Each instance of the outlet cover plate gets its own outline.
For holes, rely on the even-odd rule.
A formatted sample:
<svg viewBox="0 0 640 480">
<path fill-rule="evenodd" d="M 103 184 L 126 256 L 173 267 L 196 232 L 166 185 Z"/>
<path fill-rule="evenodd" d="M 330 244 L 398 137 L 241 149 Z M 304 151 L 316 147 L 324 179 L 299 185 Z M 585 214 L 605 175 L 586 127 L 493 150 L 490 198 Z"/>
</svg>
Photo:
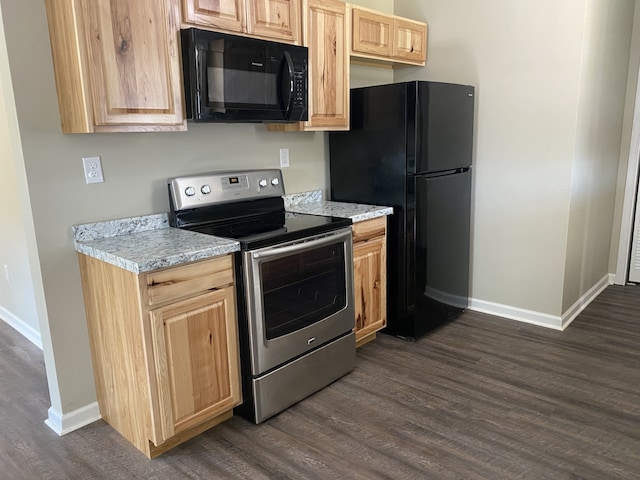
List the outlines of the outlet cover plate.
<svg viewBox="0 0 640 480">
<path fill-rule="evenodd" d="M 290 166 L 289 152 L 289 148 L 281 148 L 279 154 L 280 152 L 280 165 L 282 168 L 286 168 Z"/>
<path fill-rule="evenodd" d="M 104 182 L 104 179 L 101 164 L 101 160 L 99 156 L 95 156 L 91 157 L 82 157 L 84 172 L 85 176 L 85 180 L 87 184 L 98 183 Z"/>
</svg>

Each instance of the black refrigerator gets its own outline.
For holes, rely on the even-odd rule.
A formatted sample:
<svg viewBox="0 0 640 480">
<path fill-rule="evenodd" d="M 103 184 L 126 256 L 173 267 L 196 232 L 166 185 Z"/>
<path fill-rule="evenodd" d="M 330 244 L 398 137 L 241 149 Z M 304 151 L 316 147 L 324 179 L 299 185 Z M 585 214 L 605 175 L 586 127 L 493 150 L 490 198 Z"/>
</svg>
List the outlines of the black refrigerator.
<svg viewBox="0 0 640 480">
<path fill-rule="evenodd" d="M 329 133 L 331 200 L 391 206 L 395 213 L 388 218 L 387 259 L 387 326 L 383 332 L 409 339 L 413 339 L 454 318 L 468 306 L 471 184 L 474 112 L 474 86 L 434 82 L 415 81 L 352 89 L 350 131 Z"/>
</svg>

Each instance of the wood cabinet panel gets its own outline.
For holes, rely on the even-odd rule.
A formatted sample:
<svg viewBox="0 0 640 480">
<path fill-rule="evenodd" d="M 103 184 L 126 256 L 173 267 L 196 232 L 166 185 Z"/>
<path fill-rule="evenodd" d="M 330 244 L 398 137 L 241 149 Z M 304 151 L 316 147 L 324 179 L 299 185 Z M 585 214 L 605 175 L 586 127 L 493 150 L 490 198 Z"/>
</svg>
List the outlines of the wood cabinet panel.
<svg viewBox="0 0 640 480">
<path fill-rule="evenodd" d="M 381 217 L 353 224 L 354 297 L 356 345 L 359 347 L 374 339 L 378 331 L 386 326 L 386 294 L 387 290 L 386 281 L 386 217 Z"/>
<path fill-rule="evenodd" d="M 79 253 L 79 262 L 97 398 L 102 418 L 143 452 L 148 448 L 148 431 L 151 425 L 148 371 L 146 367 L 146 354 L 139 299 L 139 280 L 136 274 Z"/>
<path fill-rule="evenodd" d="M 208 290 L 233 283 L 233 266 L 231 257 L 223 256 L 202 262 L 150 272 L 145 275 L 145 280 L 147 287 L 147 303 L 152 306 L 157 305 L 183 297 L 189 294 L 193 295 Z"/>
<path fill-rule="evenodd" d="M 247 34 L 270 38 L 279 41 L 296 44 L 300 44 L 300 27 L 301 21 L 300 0 L 247 0 Z"/>
<path fill-rule="evenodd" d="M 241 402 L 239 371 L 236 307 L 232 256 L 228 255 L 187 265 L 139 275 L 79 253 L 80 267 L 98 401 L 102 417 L 142 452 L 151 458 L 231 417 L 233 407 Z M 149 290 L 159 285 L 169 285 L 175 280 L 175 289 L 170 288 L 155 297 L 158 301 L 153 308 L 149 307 Z M 200 273 L 205 280 L 201 285 L 196 278 Z M 154 286 L 153 279 L 163 281 Z"/>
<path fill-rule="evenodd" d="M 395 40 L 393 43 L 393 57 L 407 60 L 415 62 L 425 62 L 426 58 L 427 32 L 427 25 L 423 23 L 400 19 L 396 18 L 394 24 L 394 30 Z"/>
<path fill-rule="evenodd" d="M 286 43 L 301 44 L 301 21 L 300 0 L 182 0 L 183 19 L 185 23 L 209 28 L 220 31 L 228 31 Z"/>
<path fill-rule="evenodd" d="M 151 316 L 157 390 L 159 400 L 158 411 L 155 417 L 156 431 L 161 435 L 155 440 L 160 444 L 169 438 L 231 409 L 239 403 L 241 398 L 239 377 L 235 304 L 235 291 L 232 286 L 152 311 Z"/>
<path fill-rule="evenodd" d="M 376 238 L 354 246 L 354 303 L 356 317 L 355 321 L 356 341 L 358 346 L 362 345 L 365 339 L 386 326 L 386 269 L 382 269 L 385 264 L 385 238 Z"/>
<path fill-rule="evenodd" d="M 392 57 L 392 38 L 393 18 L 385 15 L 357 8 L 352 8 L 352 51 L 383 56 L 388 57 Z"/>
<path fill-rule="evenodd" d="M 352 24 L 352 32 L 351 55 L 363 59 L 374 62 L 381 62 L 394 65 L 394 64 L 425 65 L 426 59 L 427 37 L 427 24 L 357 6 L 351 6 Z"/>
<path fill-rule="evenodd" d="M 348 42 L 349 14 L 345 3 L 335 0 L 306 0 L 304 4 L 305 22 L 304 44 L 309 48 L 309 118 L 305 125 L 305 130 L 347 130 L 349 125 L 349 77 Z"/>
<path fill-rule="evenodd" d="M 211 27 L 238 32 L 244 32 L 246 27 L 245 24 L 245 0 L 182 0 L 182 4 L 183 18 L 186 23 Z"/>
<path fill-rule="evenodd" d="M 46 0 L 53 60 L 63 133 L 126 131 L 180 130 L 186 129 L 183 111 L 181 69 L 178 47 L 178 34 L 179 24 L 177 7 L 173 0 Z"/>
<path fill-rule="evenodd" d="M 350 78 L 349 55 L 349 9 L 344 2 L 337 0 L 304 0 L 302 8 L 303 12 L 303 45 L 308 47 L 308 120 L 304 122 L 281 124 L 268 124 L 266 128 L 270 131 L 314 131 L 349 130 L 349 93 Z"/>
<path fill-rule="evenodd" d="M 353 243 L 355 244 L 377 237 L 382 237 L 386 235 L 386 228 L 387 220 L 385 216 L 354 223 L 352 227 L 353 233 Z"/>
</svg>

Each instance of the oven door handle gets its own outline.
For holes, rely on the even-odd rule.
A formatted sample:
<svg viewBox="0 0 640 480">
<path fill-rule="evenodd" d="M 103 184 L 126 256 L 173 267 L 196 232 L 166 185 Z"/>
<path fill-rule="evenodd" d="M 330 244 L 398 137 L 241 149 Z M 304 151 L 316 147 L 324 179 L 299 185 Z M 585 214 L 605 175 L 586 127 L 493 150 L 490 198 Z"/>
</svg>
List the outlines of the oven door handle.
<svg viewBox="0 0 640 480">
<path fill-rule="evenodd" d="M 308 249 L 333 243 L 337 241 L 342 241 L 351 240 L 351 229 L 346 229 L 340 232 L 315 239 L 306 241 L 302 241 L 297 243 L 280 247 L 274 247 L 261 251 L 252 252 L 252 257 L 255 259 L 263 258 L 262 259 Z"/>
</svg>

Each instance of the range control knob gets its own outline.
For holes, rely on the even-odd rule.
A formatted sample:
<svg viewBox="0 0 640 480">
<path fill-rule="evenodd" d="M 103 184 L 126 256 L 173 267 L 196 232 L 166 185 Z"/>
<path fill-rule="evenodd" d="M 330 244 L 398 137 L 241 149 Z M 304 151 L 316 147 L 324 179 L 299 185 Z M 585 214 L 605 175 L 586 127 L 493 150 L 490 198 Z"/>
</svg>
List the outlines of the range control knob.
<svg viewBox="0 0 640 480">
<path fill-rule="evenodd" d="M 262 188 L 266 187 L 268 184 L 267 180 L 265 179 L 261 179 L 259 182 L 259 186 Z"/>
<path fill-rule="evenodd" d="M 211 187 L 208 185 L 206 184 L 201 187 L 201 192 L 206 195 L 207 194 L 211 193 Z"/>
<path fill-rule="evenodd" d="M 274 186 L 276 186 L 280 183 L 279 182 L 278 178 L 274 178 L 271 180 L 271 184 Z"/>
<path fill-rule="evenodd" d="M 190 186 L 185 189 L 185 194 L 190 197 L 195 195 L 196 192 L 194 187 L 193 187 Z"/>
</svg>

